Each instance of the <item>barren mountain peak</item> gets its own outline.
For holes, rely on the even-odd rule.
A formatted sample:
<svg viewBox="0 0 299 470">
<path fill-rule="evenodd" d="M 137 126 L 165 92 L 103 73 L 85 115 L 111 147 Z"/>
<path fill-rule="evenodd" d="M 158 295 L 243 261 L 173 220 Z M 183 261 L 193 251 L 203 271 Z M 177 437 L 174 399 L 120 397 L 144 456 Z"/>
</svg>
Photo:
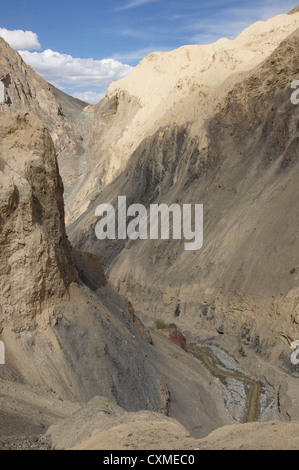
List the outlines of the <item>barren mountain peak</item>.
<svg viewBox="0 0 299 470">
<path fill-rule="evenodd" d="M 241 79 L 243 74 L 249 71 L 265 60 L 285 38 L 299 27 L 299 13 L 292 15 L 279 15 L 265 22 L 260 21 L 248 27 L 234 40 L 222 39 L 213 44 L 184 46 L 174 51 L 153 53 L 143 59 L 137 67 L 126 77 L 110 85 L 103 100 L 94 109 L 94 117 L 89 143 L 91 170 L 76 193 L 68 199 L 67 210 L 67 219 L 68 223 L 79 215 L 86 209 L 88 202 L 98 190 L 110 182 L 125 168 L 130 157 L 145 137 L 152 135 L 160 129 L 172 122 L 182 126 L 187 122 L 191 123 L 191 134 L 199 140 L 198 145 L 199 150 L 207 146 L 208 142 L 204 126 L 204 120 L 213 115 L 219 104 L 233 86 Z"/>
</svg>

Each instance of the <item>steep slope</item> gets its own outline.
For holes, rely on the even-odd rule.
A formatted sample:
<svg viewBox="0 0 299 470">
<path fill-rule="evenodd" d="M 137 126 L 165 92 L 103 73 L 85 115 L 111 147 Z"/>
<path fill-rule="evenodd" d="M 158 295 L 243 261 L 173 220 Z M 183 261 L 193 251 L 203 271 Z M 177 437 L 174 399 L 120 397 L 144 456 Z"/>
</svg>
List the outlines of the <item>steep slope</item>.
<svg viewBox="0 0 299 470">
<path fill-rule="evenodd" d="M 5 101 L 0 105 L 2 109 L 7 109 L 29 111 L 34 112 L 49 128 L 53 128 L 59 124 L 63 123 L 63 112 L 52 91 L 50 85 L 46 82 L 25 63 L 19 54 L 10 47 L 3 38 L 0 38 L 0 80 L 4 86 Z"/>
<path fill-rule="evenodd" d="M 132 300 L 137 309 L 152 317 L 161 317 L 169 322 L 174 320 L 181 328 L 198 333 L 203 329 L 235 334 L 269 354 L 272 359 L 280 357 L 289 370 L 294 370 L 290 360 L 290 342 L 298 337 L 298 239 L 297 232 L 298 130 L 298 107 L 292 105 L 290 84 L 298 75 L 298 29 L 289 38 L 282 42 L 262 64 L 246 74 L 239 75 L 239 82 L 225 95 L 212 116 L 201 116 L 196 137 L 194 131 L 197 120 L 180 125 L 171 122 L 143 140 L 130 159 L 125 170 L 91 202 L 88 211 L 69 227 L 69 234 L 74 244 L 99 254 L 111 281 Z M 100 242 L 95 238 L 95 208 L 100 203 L 112 202 L 116 208 L 118 195 L 127 195 L 127 206 L 133 202 L 143 203 L 148 209 L 151 203 L 202 203 L 204 207 L 204 245 L 200 251 L 184 252 L 183 240 L 124 240 Z M 184 110 L 190 105 L 188 96 L 179 106 Z"/>
<path fill-rule="evenodd" d="M 90 129 L 93 119 L 93 106 L 72 97 L 51 85 L 51 89 L 57 101 L 61 107 L 64 117 L 64 124 L 57 126 L 51 133 L 56 149 L 60 173 L 64 183 L 64 200 L 67 207 L 72 200 L 81 188 L 91 171 L 89 153 L 88 149 L 90 134 Z M 68 210 L 66 209 L 66 217 L 68 217 Z"/>
<path fill-rule="evenodd" d="M 242 80 L 243 74 L 253 68 L 267 58 L 279 44 L 284 39 L 299 26 L 299 13 L 291 15 L 280 15 L 266 22 L 258 22 L 247 28 L 234 40 L 222 39 L 213 44 L 204 46 L 197 45 L 185 46 L 170 52 L 150 54 L 125 78 L 110 85 L 103 100 L 94 107 L 94 118 L 89 139 L 90 173 L 80 191 L 67 201 L 68 223 L 82 213 L 91 199 L 119 174 L 126 166 L 133 153 L 144 139 L 148 138 L 170 123 L 185 127 L 186 123 L 190 123 L 189 135 L 195 140 L 199 152 L 208 146 L 209 138 L 206 133 L 204 121 L 213 116 L 219 104 L 236 82 Z"/>
<path fill-rule="evenodd" d="M 73 190 L 76 195 L 77 188 L 84 180 L 89 170 L 89 162 L 87 149 L 89 128 L 92 120 L 93 107 L 79 100 L 67 95 L 45 81 L 26 64 L 18 53 L 7 44 L 4 39 L 0 37 L 0 85 L 3 89 L 4 100 L 0 102 L 0 110 L 19 110 L 23 112 L 32 112 L 42 121 L 50 133 L 55 145 L 55 149 L 58 156 L 60 171 L 63 177 L 66 192 L 65 196 L 66 200 Z"/>
<path fill-rule="evenodd" d="M 196 380 L 192 381 L 184 397 L 187 403 L 181 402 L 181 393 L 173 384 L 177 380 L 185 381 L 192 371 L 154 347 L 150 335 L 137 319 L 128 303 L 109 287 L 98 258 L 92 254 L 71 249 L 65 231 L 63 205 L 63 190 L 52 140 L 46 128 L 34 115 L 12 111 L 1 111 L 0 116 L 0 170 L 1 190 L 0 287 L 1 291 L 0 312 L 0 340 L 4 342 L 6 363 L 0 367 L 0 392 L 6 396 L 0 415 L 8 434 L 25 429 L 37 431 L 36 416 L 44 402 L 44 412 L 39 413 L 42 426 L 51 425 L 56 418 L 65 416 L 97 395 L 105 396 L 128 411 L 153 410 L 179 417 L 192 432 L 201 436 L 222 425 L 233 421 L 225 409 L 220 389 L 200 364 L 196 365 Z M 48 412 L 57 399 L 65 401 L 65 406 L 58 407 L 57 414 Z M 25 392 L 26 400 L 20 398 Z M 169 404 L 169 391 L 172 396 Z"/>
</svg>

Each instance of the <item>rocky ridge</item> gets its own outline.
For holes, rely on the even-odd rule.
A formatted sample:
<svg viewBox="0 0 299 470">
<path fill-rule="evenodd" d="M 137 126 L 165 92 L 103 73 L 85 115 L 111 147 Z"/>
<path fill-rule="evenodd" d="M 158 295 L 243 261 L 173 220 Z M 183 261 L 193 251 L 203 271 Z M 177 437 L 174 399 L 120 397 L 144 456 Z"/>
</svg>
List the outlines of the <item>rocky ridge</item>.
<svg viewBox="0 0 299 470">
<path fill-rule="evenodd" d="M 0 104 L 0 110 L 17 110 L 30 112 L 35 114 L 47 128 L 53 140 L 56 152 L 60 161 L 60 173 L 62 174 L 66 191 L 64 195 L 65 201 L 72 192 L 76 193 L 76 189 L 85 178 L 89 170 L 88 145 L 88 135 L 93 113 L 93 107 L 82 101 L 67 95 L 43 79 L 29 66 L 25 63 L 21 56 L 8 45 L 3 38 L 0 38 L 0 85 L 3 89 L 3 99 Z"/>
</svg>

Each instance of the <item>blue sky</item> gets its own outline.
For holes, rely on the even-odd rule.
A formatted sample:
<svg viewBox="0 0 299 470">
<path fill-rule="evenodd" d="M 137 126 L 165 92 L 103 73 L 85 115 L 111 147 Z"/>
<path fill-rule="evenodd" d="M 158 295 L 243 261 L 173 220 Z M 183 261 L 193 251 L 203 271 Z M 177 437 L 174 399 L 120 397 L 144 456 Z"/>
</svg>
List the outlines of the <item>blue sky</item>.
<svg viewBox="0 0 299 470">
<path fill-rule="evenodd" d="M 258 20 L 266 20 L 278 14 L 286 13 L 297 5 L 298 1 L 284 0 L 245 0 L 241 1 L 227 0 L 116 0 L 109 1 L 87 0 L 53 0 L 49 2 L 37 0 L 15 0 L 1 3 L 0 33 L 15 49 L 20 50 L 25 61 L 47 80 L 65 91 L 89 102 L 97 102 L 103 95 L 110 82 L 123 77 L 145 56 L 154 51 L 162 51 L 171 50 L 186 44 L 205 44 L 213 42 L 222 37 L 234 38 L 247 26 Z"/>
</svg>

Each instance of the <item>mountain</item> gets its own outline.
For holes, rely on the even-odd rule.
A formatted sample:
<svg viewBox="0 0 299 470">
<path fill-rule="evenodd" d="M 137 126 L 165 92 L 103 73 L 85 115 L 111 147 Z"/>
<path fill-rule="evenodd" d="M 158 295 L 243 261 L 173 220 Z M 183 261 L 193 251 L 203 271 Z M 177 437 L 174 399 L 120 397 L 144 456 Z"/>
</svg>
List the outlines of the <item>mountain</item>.
<svg viewBox="0 0 299 470">
<path fill-rule="evenodd" d="M 255 23 L 243 31 L 235 40 L 221 39 L 213 44 L 202 46 L 198 45 L 184 46 L 174 51 L 149 54 L 127 77 L 110 85 L 103 100 L 94 107 L 94 116 L 89 141 L 90 171 L 81 189 L 67 201 L 67 219 L 68 223 L 83 213 L 90 200 L 127 167 L 128 162 L 140 144 L 170 124 L 185 128 L 188 123 L 189 134 L 200 152 L 208 146 L 209 142 L 204 123 L 208 118 L 212 118 L 221 102 L 237 82 L 242 80 L 244 74 L 265 60 L 285 38 L 299 26 L 298 15 L 280 15 L 268 21 Z"/>
<path fill-rule="evenodd" d="M 237 360 L 244 374 L 249 374 L 274 391 L 277 412 L 281 419 L 298 419 L 298 367 L 291 362 L 292 342 L 299 337 L 297 200 L 298 196 L 298 107 L 291 103 L 291 84 L 298 76 L 299 14 L 295 13 L 252 25 L 234 41 L 222 40 L 211 46 L 192 46 L 148 57 L 126 78 L 110 86 L 105 97 L 95 108 L 95 120 L 92 127 L 94 144 L 93 167 L 100 177 L 96 180 L 92 171 L 89 182 L 98 182 L 85 188 L 86 199 L 79 196 L 73 222 L 68 225 L 67 231 L 73 245 L 99 255 L 109 282 L 131 301 L 145 325 L 149 326 L 161 319 L 167 324 L 174 323 L 183 331 L 188 343 L 196 343 L 211 350 L 221 348 Z M 95 233 L 97 221 L 96 208 L 101 204 L 110 203 L 117 210 L 119 196 L 126 196 L 128 206 L 134 203 L 143 204 L 149 213 L 151 204 L 203 204 L 204 218 L 203 230 L 204 236 L 203 247 L 196 251 L 185 251 L 184 240 L 130 240 L 98 240 Z M 79 215 L 81 203 L 86 204 L 89 199 L 89 207 Z M 188 69 L 187 51 L 193 55 Z M 180 87 L 173 86 L 181 79 Z"/>
<path fill-rule="evenodd" d="M 281 355 L 288 361 L 290 342 L 298 336 L 298 286 L 296 273 L 298 269 L 298 241 L 296 233 L 297 163 L 296 153 L 298 142 L 297 126 L 298 108 L 291 103 L 291 84 L 298 74 L 298 14 L 279 16 L 265 23 L 254 24 L 233 41 L 224 40 L 206 48 L 208 56 L 204 59 L 201 45 L 147 58 L 126 78 L 111 86 L 95 113 L 102 120 L 93 124 L 94 131 L 98 125 L 98 144 L 122 146 L 125 156 L 120 152 L 116 153 L 125 169 L 100 189 L 94 186 L 88 209 L 67 228 L 74 246 L 99 254 L 109 279 L 117 289 L 128 297 L 149 322 L 153 316 L 162 318 L 167 322 L 175 321 L 182 329 L 198 333 L 202 330 L 213 332 L 222 327 L 227 334 L 233 334 L 266 351 L 274 361 Z M 127 206 L 137 201 L 148 209 L 152 203 L 204 204 L 204 243 L 201 251 L 185 251 L 183 240 L 97 240 L 94 229 L 96 223 L 95 210 L 100 203 L 111 203 L 117 208 L 118 195 L 127 196 Z M 118 97 L 131 96 L 145 102 L 129 126 L 127 119 L 121 127 L 125 105 L 120 97 L 118 107 L 112 108 Z M 174 81 L 182 74 L 190 74 L 189 83 L 184 82 L 184 93 L 171 85 L 171 95 L 168 88 L 164 98 L 167 64 Z M 197 69 L 198 84 L 194 90 L 195 72 L 187 71 L 187 51 L 194 54 L 190 67 Z M 111 130 L 121 131 L 128 126 L 121 137 L 109 141 Z M 203 76 L 212 78 L 203 98 L 202 92 Z M 130 152 L 124 143 L 124 139 L 135 143 Z M 150 83 L 158 93 L 150 92 Z M 101 170 L 106 163 L 99 159 Z M 156 114 L 152 124 L 153 108 Z M 175 315 L 179 305 L 180 315 Z M 106 109 L 111 103 L 110 114 Z M 202 58 L 196 61 L 196 53 Z M 157 119 L 158 111 L 163 117 Z M 150 130 L 143 130 L 151 124 Z"/>
<path fill-rule="evenodd" d="M 20 109 L 34 112 L 51 130 L 63 122 L 63 117 L 62 108 L 55 98 L 50 85 L 46 82 L 25 63 L 19 54 L 10 47 L 3 38 L 0 38 L 0 46 L 1 56 L 0 69 L 1 81 L 4 85 L 5 93 L 5 103 L 0 105 L 4 109 L 20 110 Z"/>
<path fill-rule="evenodd" d="M 291 362 L 291 342 L 299 337 L 298 242 L 297 218 L 298 180 L 298 107 L 291 102 L 291 84 L 299 75 L 299 12 L 252 24 L 233 41 L 224 38 L 208 46 L 186 46 L 168 53 L 153 53 L 142 61 L 127 77 L 111 85 L 101 103 L 93 107 L 64 93 L 43 80 L 0 38 L 0 76 L 2 99 L 0 106 L 0 339 L 5 345 L 6 364 L 0 366 L 0 449 L 19 445 L 20 439 L 43 435 L 45 445 L 61 448 L 150 448 L 157 446 L 162 449 L 241 448 L 262 447 L 262 436 L 267 448 L 295 431 L 299 415 L 298 366 Z M 148 212 L 152 204 L 203 204 L 204 236 L 202 249 L 186 251 L 183 239 L 97 240 L 95 229 L 99 217 L 95 215 L 98 205 L 110 203 L 117 209 L 118 196 L 126 196 L 128 205 L 142 203 Z"/>
</svg>

